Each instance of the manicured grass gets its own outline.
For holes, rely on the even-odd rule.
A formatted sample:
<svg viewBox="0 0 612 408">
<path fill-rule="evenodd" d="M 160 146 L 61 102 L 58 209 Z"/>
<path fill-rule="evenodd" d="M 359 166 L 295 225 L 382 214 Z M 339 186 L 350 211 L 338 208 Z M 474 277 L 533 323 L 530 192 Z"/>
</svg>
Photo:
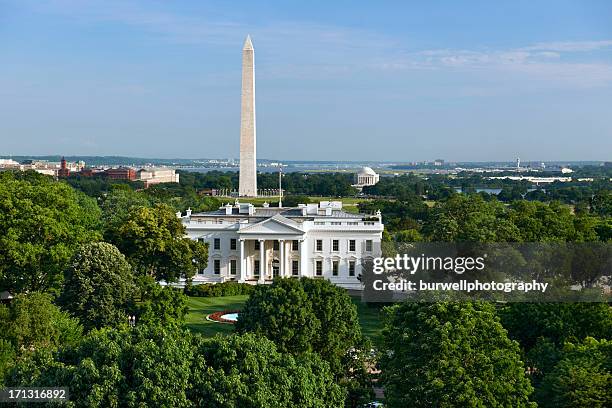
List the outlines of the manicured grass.
<svg viewBox="0 0 612 408">
<path fill-rule="evenodd" d="M 382 315 L 382 309 L 383 305 L 377 304 L 367 304 L 362 302 L 360 297 L 352 297 L 353 303 L 356 305 L 362 333 L 372 341 L 377 346 L 382 340 L 382 332 L 383 326 Z"/>
<path fill-rule="evenodd" d="M 206 318 L 207 315 L 217 311 L 232 310 L 240 310 L 248 298 L 248 295 L 236 295 L 238 296 L 216 297 L 189 297 L 188 303 L 189 311 L 186 317 L 186 327 L 193 331 L 211 337 L 218 333 L 225 334 L 230 334 L 235 327 L 231 324 L 208 321 Z"/>
<path fill-rule="evenodd" d="M 240 310 L 249 296 L 243 295 L 238 296 L 216 297 L 190 297 L 188 301 L 189 312 L 186 317 L 186 327 L 193 331 L 211 337 L 217 334 L 229 334 L 233 332 L 234 326 L 231 324 L 208 321 L 206 318 L 207 315 L 217 311 L 232 310 Z M 356 305 L 363 334 L 369 338 L 376 344 L 381 341 L 382 326 L 381 313 L 382 306 L 376 305 L 369 305 L 362 303 L 360 297 L 352 297 L 353 303 Z"/>
</svg>

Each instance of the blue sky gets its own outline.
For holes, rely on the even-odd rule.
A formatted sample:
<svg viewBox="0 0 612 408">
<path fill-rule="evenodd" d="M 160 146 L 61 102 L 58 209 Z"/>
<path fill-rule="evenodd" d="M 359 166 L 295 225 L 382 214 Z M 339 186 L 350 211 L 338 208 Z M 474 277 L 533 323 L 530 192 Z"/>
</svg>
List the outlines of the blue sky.
<svg viewBox="0 0 612 408">
<path fill-rule="evenodd" d="M 258 157 L 291 160 L 373 160 L 410 161 L 440 158 L 459 161 L 507 160 L 612 160 L 612 2 L 606 1 L 293 1 L 258 1 L 0 0 L 0 154 L 130 155 L 144 157 L 238 157 L 241 47 L 247 32 L 253 37 L 256 60 Z"/>
</svg>

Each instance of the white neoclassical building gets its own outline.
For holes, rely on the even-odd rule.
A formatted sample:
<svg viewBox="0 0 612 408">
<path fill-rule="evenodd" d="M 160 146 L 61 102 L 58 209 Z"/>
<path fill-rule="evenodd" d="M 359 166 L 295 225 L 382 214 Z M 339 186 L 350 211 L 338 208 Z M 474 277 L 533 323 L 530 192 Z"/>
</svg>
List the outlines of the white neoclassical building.
<svg viewBox="0 0 612 408">
<path fill-rule="evenodd" d="M 189 209 L 186 215 L 181 217 L 188 235 L 191 239 L 209 242 L 209 261 L 207 267 L 193 278 L 193 284 L 232 281 L 255 283 L 268 283 L 275 277 L 302 277 L 325 278 L 338 285 L 350 289 L 360 289 L 361 266 L 364 261 L 381 255 L 381 242 L 383 226 L 379 211 L 374 215 L 348 213 L 343 210 L 341 202 L 324 202 L 289 208 L 267 207 L 255 207 L 251 203 L 237 203 L 222 206 L 219 210 L 201 213 L 192 213 Z"/>
<path fill-rule="evenodd" d="M 379 174 L 376 173 L 372 168 L 368 167 L 363 167 L 359 172 L 355 174 L 354 183 L 355 181 L 355 187 L 361 188 L 367 186 L 372 186 L 378 183 L 380 178 Z"/>
</svg>

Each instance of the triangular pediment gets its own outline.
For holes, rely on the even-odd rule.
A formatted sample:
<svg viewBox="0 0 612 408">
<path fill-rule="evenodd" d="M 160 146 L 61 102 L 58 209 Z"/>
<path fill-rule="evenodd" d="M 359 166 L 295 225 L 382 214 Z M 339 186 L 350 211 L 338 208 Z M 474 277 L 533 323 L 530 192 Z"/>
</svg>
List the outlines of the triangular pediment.
<svg viewBox="0 0 612 408">
<path fill-rule="evenodd" d="M 252 235 L 258 234 L 285 235 L 289 234 L 292 235 L 299 235 L 304 234 L 304 232 L 297 223 L 285 217 L 278 215 L 272 217 L 254 224 L 242 227 L 239 231 L 239 234 Z"/>
</svg>

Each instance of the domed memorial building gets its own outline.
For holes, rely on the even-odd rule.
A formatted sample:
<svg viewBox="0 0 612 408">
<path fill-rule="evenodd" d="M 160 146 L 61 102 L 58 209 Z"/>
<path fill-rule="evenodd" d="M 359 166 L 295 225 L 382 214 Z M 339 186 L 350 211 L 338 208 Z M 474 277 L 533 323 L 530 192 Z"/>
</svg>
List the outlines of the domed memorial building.
<svg viewBox="0 0 612 408">
<path fill-rule="evenodd" d="M 363 167 L 359 172 L 355 174 L 355 187 L 361 188 L 367 186 L 372 186 L 378 183 L 380 176 L 372 168 L 368 167 Z"/>
</svg>

